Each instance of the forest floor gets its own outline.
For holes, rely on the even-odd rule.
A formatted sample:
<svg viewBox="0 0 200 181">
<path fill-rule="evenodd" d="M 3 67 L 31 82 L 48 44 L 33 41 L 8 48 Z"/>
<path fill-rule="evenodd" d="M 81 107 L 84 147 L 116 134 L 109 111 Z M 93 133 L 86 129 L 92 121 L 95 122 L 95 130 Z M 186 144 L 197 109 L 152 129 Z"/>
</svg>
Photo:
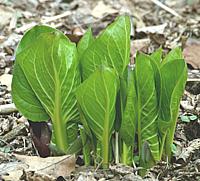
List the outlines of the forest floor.
<svg viewBox="0 0 200 181">
<path fill-rule="evenodd" d="M 76 180 L 80 181 L 111 180 L 115 181 L 119 180 L 130 181 L 136 180 L 187 181 L 196 181 L 200 179 L 200 81 L 200 1 L 196 0 L 165 0 L 165 6 L 155 0 L 65 0 L 61 1 L 57 0 L 22 0 L 18 1 L 12 0 L 1 0 L 0 3 L 0 180 Z M 91 26 L 95 36 L 119 15 L 124 13 L 129 14 L 131 18 L 133 26 L 131 33 L 131 61 L 134 62 L 134 56 L 137 50 L 147 53 L 151 53 L 157 48 L 162 47 L 166 53 L 171 49 L 177 46 L 181 46 L 188 66 L 188 78 L 186 88 L 181 102 L 180 111 L 180 115 L 177 121 L 177 126 L 174 141 L 174 149 L 173 164 L 162 162 L 158 163 L 155 167 L 149 170 L 144 179 L 137 175 L 137 168 L 128 167 L 120 165 L 112 165 L 109 170 L 104 170 L 82 166 L 82 161 L 81 157 L 75 159 L 73 156 L 49 160 L 45 161 L 38 157 L 33 157 L 38 155 L 37 147 L 30 131 L 28 121 L 18 113 L 12 103 L 11 90 L 12 73 L 15 56 L 16 47 L 26 30 L 37 24 L 47 24 L 62 31 L 73 39 L 79 38 L 81 34 L 85 32 Z M 65 166 L 55 171 L 56 164 L 60 163 L 63 160 L 67 160 Z M 54 166 L 54 173 L 50 167 L 48 163 Z M 61 176 L 64 169 L 65 173 L 65 178 Z M 40 163 L 44 167 L 46 163 L 46 168 L 39 167 Z"/>
</svg>

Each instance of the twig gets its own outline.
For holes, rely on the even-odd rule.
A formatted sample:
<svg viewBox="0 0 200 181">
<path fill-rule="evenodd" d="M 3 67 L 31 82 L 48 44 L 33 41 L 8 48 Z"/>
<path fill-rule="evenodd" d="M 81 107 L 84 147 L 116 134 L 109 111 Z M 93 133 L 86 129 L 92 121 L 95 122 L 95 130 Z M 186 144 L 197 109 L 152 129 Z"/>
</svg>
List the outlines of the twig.
<svg viewBox="0 0 200 181">
<path fill-rule="evenodd" d="M 188 77 L 187 82 L 200 82 L 200 78 L 189 78 Z"/>
<path fill-rule="evenodd" d="M 60 19 L 64 17 L 68 16 L 72 13 L 69 11 L 67 11 L 63 13 L 55 16 L 49 17 L 47 17 L 43 20 L 41 20 L 41 23 L 44 24 L 54 21 L 58 19 Z"/>
<path fill-rule="evenodd" d="M 45 17 L 44 19 L 37 23 L 35 22 L 27 24 L 24 25 L 20 27 L 15 29 L 16 32 L 18 33 L 23 32 L 27 30 L 36 25 L 41 23 L 42 24 L 47 24 L 51 22 L 62 18 L 70 15 L 72 13 L 69 11 L 67 11 L 63 13 L 55 16 L 49 17 Z"/>
<path fill-rule="evenodd" d="M 11 131 L 6 134 L 2 136 L 0 136 L 0 147 L 4 146 L 5 144 L 6 142 L 6 144 L 13 140 L 18 136 L 20 135 L 24 135 L 24 132 L 26 132 L 26 128 L 25 124 L 21 123 L 22 124 L 18 124 L 18 126 L 14 127 Z"/>
<path fill-rule="evenodd" d="M 20 27 L 15 29 L 15 32 L 18 33 L 24 32 L 37 24 L 36 22 L 31 22 L 33 23 L 26 24 Z"/>
<path fill-rule="evenodd" d="M 17 109 L 13 103 L 11 104 L 0 105 L 0 114 L 9 114 L 15 112 L 17 112 Z"/>
<path fill-rule="evenodd" d="M 50 164 L 44 167 L 37 170 L 37 171 L 41 171 L 53 166 L 61 163 L 64 161 L 74 157 L 74 155 L 67 155 L 66 157 L 52 164 Z M 44 157 L 44 159 L 45 159 L 45 158 Z"/>
<path fill-rule="evenodd" d="M 165 5 L 159 1 L 157 0 L 151 0 L 152 2 L 161 8 L 168 12 L 177 17 L 182 18 L 177 12 Z"/>
</svg>

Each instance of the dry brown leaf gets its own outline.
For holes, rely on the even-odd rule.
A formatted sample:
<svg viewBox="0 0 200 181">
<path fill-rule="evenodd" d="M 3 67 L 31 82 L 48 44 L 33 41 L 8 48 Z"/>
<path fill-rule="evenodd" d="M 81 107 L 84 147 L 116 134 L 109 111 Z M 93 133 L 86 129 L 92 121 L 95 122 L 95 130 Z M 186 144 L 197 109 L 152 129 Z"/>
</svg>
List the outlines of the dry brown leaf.
<svg viewBox="0 0 200 181">
<path fill-rule="evenodd" d="M 56 178 L 60 176 L 64 176 L 62 177 L 68 176 L 71 172 L 75 170 L 75 156 L 73 155 L 67 155 L 55 157 L 51 157 L 43 158 L 36 156 L 17 155 L 15 155 L 18 160 L 19 160 L 27 165 L 28 165 L 28 169 L 24 170 L 27 171 L 33 171 L 37 173 L 37 174 L 48 175 L 52 176 Z"/>
<path fill-rule="evenodd" d="M 187 161 L 189 158 L 195 151 L 200 149 L 200 138 L 196 139 L 195 139 L 189 142 L 189 146 L 187 148 L 183 148 L 182 153 L 178 156 L 178 160 L 182 159 L 184 162 L 188 162 Z"/>
<path fill-rule="evenodd" d="M 25 174 L 26 177 L 32 177 L 34 181 L 39 179 L 39 178 L 43 180 L 54 180 L 50 178 L 52 178 L 56 179 L 57 177 L 61 176 L 65 177 L 69 175 L 70 175 L 71 172 L 75 170 L 75 156 L 73 155 L 69 155 L 54 157 L 43 158 L 36 156 L 30 156 L 14 154 L 14 155 L 18 161 L 10 162 L 2 164 L 0 164 L 0 175 L 2 175 L 2 178 L 6 180 L 21 180 L 18 178 L 20 178 Z"/>
<path fill-rule="evenodd" d="M 191 65 L 194 69 L 200 69 L 200 57 L 199 59 L 200 55 L 200 41 L 192 39 L 188 39 L 187 43 L 186 41 L 186 46 L 183 51 L 184 56 L 187 63 Z"/>
<path fill-rule="evenodd" d="M 93 17 L 94 16 L 96 18 L 101 18 L 106 14 L 113 14 L 118 12 L 117 10 L 113 8 L 109 5 L 104 4 L 104 3 L 103 1 L 99 1 L 92 11 L 91 13 Z"/>
<path fill-rule="evenodd" d="M 165 23 L 163 24 L 154 26 L 150 26 L 139 28 L 136 29 L 136 32 L 142 32 L 147 33 L 145 34 L 152 33 L 163 34 L 166 27 L 167 27 L 167 23 Z"/>
<path fill-rule="evenodd" d="M 145 38 L 143 39 L 138 39 L 131 41 L 131 55 L 135 55 L 137 51 L 142 51 L 146 52 L 148 47 L 149 47 L 149 46 L 151 42 L 149 38 Z"/>
</svg>

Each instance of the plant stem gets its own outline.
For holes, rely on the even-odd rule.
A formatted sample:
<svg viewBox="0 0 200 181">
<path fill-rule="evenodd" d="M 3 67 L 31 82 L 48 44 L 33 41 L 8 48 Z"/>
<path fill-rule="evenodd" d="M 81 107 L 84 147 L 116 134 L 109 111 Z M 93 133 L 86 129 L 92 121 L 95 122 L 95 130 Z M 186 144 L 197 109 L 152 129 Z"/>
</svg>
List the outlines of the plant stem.
<svg viewBox="0 0 200 181">
<path fill-rule="evenodd" d="M 131 165 L 133 160 L 132 146 L 128 146 L 124 143 L 126 142 L 123 142 L 123 146 L 122 159 L 122 163 L 126 165 Z"/>
<path fill-rule="evenodd" d="M 163 140 L 161 140 L 160 153 L 160 160 L 162 160 L 163 152 L 166 141 L 166 136 L 168 131 L 167 130 L 161 139 Z"/>
<path fill-rule="evenodd" d="M 167 158 L 169 161 L 170 163 L 171 159 L 172 151 L 172 146 L 174 138 L 174 135 L 176 127 L 176 123 L 178 116 L 178 112 L 174 112 L 173 117 L 172 115 L 172 119 L 174 117 L 172 124 L 170 128 L 166 137 L 166 154 Z"/>
<path fill-rule="evenodd" d="M 100 163 L 101 165 L 102 159 L 101 157 L 102 153 L 101 155 L 102 151 L 101 153 L 102 148 L 101 143 L 98 139 L 97 141 L 96 148 L 95 154 L 96 152 L 95 166 L 95 167 L 99 167 Z"/>
<path fill-rule="evenodd" d="M 166 139 L 165 152 L 167 157 L 166 160 L 168 160 L 170 162 L 171 161 L 172 149 L 173 139 L 173 135 L 171 136 L 170 132 L 169 132 L 166 137 Z"/>
<path fill-rule="evenodd" d="M 87 141 L 87 134 L 86 136 L 85 132 L 83 128 L 80 128 L 80 134 L 83 146 L 83 152 L 84 162 L 86 166 L 89 166 L 91 162 L 90 153 L 90 141 Z"/>
<path fill-rule="evenodd" d="M 67 137 L 66 130 L 66 125 L 61 123 L 65 122 L 63 121 L 60 119 L 59 120 L 59 115 L 56 114 L 55 117 L 57 118 L 52 119 L 53 121 L 53 132 L 55 139 L 55 143 L 58 149 L 64 152 L 66 152 L 68 147 Z"/>
<path fill-rule="evenodd" d="M 102 145 L 101 149 L 102 147 L 102 159 L 103 157 L 102 166 L 104 168 L 108 168 L 109 164 L 108 166 L 109 156 L 109 138 L 108 131 L 105 131 L 103 138 Z"/>
<path fill-rule="evenodd" d="M 119 133 L 117 132 L 115 132 L 115 163 L 118 164 L 119 162 Z"/>
<path fill-rule="evenodd" d="M 66 152 L 68 147 L 67 137 L 66 128 L 66 120 L 63 120 L 61 113 L 61 99 L 60 92 L 61 92 L 60 87 L 60 83 L 56 69 L 55 71 L 55 105 L 54 112 L 52 117 L 53 125 L 54 129 L 55 143 L 59 150 Z"/>
</svg>

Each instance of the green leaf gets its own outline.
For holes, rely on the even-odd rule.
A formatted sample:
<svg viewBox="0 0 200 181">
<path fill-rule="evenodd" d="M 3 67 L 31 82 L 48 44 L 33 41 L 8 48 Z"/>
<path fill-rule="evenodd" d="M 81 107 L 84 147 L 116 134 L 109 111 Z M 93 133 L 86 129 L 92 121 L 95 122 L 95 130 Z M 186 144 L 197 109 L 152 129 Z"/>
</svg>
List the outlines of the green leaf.
<svg viewBox="0 0 200 181">
<path fill-rule="evenodd" d="M 108 160 L 109 152 L 108 154 L 110 140 L 112 133 L 115 117 L 115 107 L 116 97 L 119 85 L 119 81 L 117 76 L 114 70 L 107 68 L 103 67 L 98 69 L 86 80 L 78 87 L 76 93 L 78 101 L 84 114 L 89 126 L 94 134 L 100 142 L 102 146 L 103 165 L 108 165 Z"/>
<path fill-rule="evenodd" d="M 190 118 L 189 119 L 192 121 L 197 120 L 198 119 L 197 115 L 192 115 L 188 117 Z"/>
<path fill-rule="evenodd" d="M 134 145 L 135 136 L 137 119 L 137 98 L 135 86 L 134 71 L 130 70 L 129 69 L 128 82 L 128 92 L 125 109 L 123 114 L 122 125 L 121 123 L 120 133 L 122 138 L 125 142 L 127 145 L 132 146 Z"/>
<path fill-rule="evenodd" d="M 49 115 L 48 115 L 35 94 L 32 89 L 28 82 L 27 78 L 25 76 L 23 71 L 17 62 L 19 61 L 16 61 L 14 67 L 13 77 L 12 84 L 12 97 L 13 101 L 18 109 L 24 116 L 33 121 L 46 121 L 49 119 Z M 53 28 L 46 26 L 41 25 L 43 26 L 36 26 L 34 27 L 30 30 L 26 32 L 19 44 L 16 51 L 16 56 L 21 52 L 29 47 L 36 40 L 37 40 L 39 35 L 43 33 L 58 31 Z"/>
<path fill-rule="evenodd" d="M 85 34 L 83 36 L 79 42 L 77 46 L 78 55 L 79 59 L 81 59 L 85 51 L 88 47 L 89 46 L 93 43 L 95 39 L 94 38 L 92 34 L 91 28 L 89 28 Z"/>
<path fill-rule="evenodd" d="M 190 121 L 189 117 L 185 115 L 181 115 L 181 117 L 180 115 L 181 121 L 189 123 Z"/>
<path fill-rule="evenodd" d="M 18 45 L 16 52 L 16 56 L 18 54 L 25 49 L 30 46 L 31 46 L 34 41 L 38 39 L 39 36 L 43 33 L 59 31 L 51 27 L 43 25 L 37 25 L 33 27 L 33 28 L 26 32 Z"/>
<path fill-rule="evenodd" d="M 82 140 L 80 136 L 75 139 L 77 140 L 73 140 L 75 141 L 71 144 L 70 145 L 67 150 L 66 153 L 69 154 L 78 154 L 80 152 L 84 145 L 82 144 Z"/>
<path fill-rule="evenodd" d="M 177 148 L 175 144 L 172 144 L 172 152 L 174 155 L 177 151 Z"/>
<path fill-rule="evenodd" d="M 12 84 L 12 98 L 18 110 L 27 118 L 33 121 L 47 121 L 49 118 L 49 116 L 43 107 L 41 103 L 33 91 L 24 74 L 21 68 L 18 64 L 19 63 L 15 62 L 13 75 Z"/>
<path fill-rule="evenodd" d="M 162 84 L 161 91 L 161 105 L 162 109 L 161 110 L 160 115 L 163 120 L 168 121 L 177 117 L 177 115 L 179 108 L 180 100 L 184 90 L 185 86 L 185 82 L 187 77 L 187 73 L 186 66 L 184 60 L 173 60 L 175 61 L 170 61 L 162 65 L 161 70 L 160 68 L 161 74 L 161 80 Z"/>
<path fill-rule="evenodd" d="M 100 65 L 104 65 L 109 67 L 115 69 L 118 74 L 122 77 L 125 69 L 126 69 L 129 62 L 130 50 L 130 18 L 127 16 L 120 16 L 99 35 L 92 44 L 91 43 L 87 50 L 84 54 L 81 60 L 81 65 L 83 80 L 87 79 L 93 71 L 94 72 L 99 66 Z"/>
<path fill-rule="evenodd" d="M 170 60 L 166 62 L 162 65 L 160 70 L 161 74 L 161 105 L 160 105 L 162 109 L 160 109 L 158 125 L 159 125 L 159 129 L 163 136 L 167 135 L 166 136 L 166 142 L 165 146 L 166 150 L 165 151 L 169 159 L 171 158 L 171 154 L 172 146 L 176 124 L 177 119 L 179 110 L 180 101 L 184 91 L 187 78 L 187 67 L 184 60 L 182 59 L 173 59 L 175 60 Z"/>
<path fill-rule="evenodd" d="M 182 50 L 178 47 L 177 47 L 173 49 L 167 54 L 162 63 L 165 63 L 169 61 L 173 61 L 177 59 L 183 59 L 184 58 L 182 52 Z"/>
<path fill-rule="evenodd" d="M 135 73 L 136 83 L 137 99 L 137 112 L 138 136 L 139 150 L 141 155 L 142 146 L 145 142 L 149 147 L 152 155 L 155 161 L 160 159 L 159 158 L 159 151 L 158 130 L 157 126 L 158 108 L 158 100 L 155 86 L 154 71 L 154 70 L 151 64 L 151 60 L 150 57 L 143 54 L 137 54 L 136 59 L 136 64 Z"/>
<path fill-rule="evenodd" d="M 27 46 L 23 45 L 24 49 L 20 49 L 17 54 L 16 57 L 17 64 L 19 65 L 27 80 L 24 88 L 17 86 L 13 86 L 13 97 L 20 97 L 14 89 L 18 89 L 23 92 L 28 90 L 32 91 L 32 95 L 34 95 L 30 101 L 35 105 L 40 101 L 40 108 L 42 104 L 42 106 L 53 122 L 53 131 L 55 138 L 55 142 L 60 150 L 66 151 L 68 145 L 65 126 L 68 121 L 76 119 L 78 115 L 75 96 L 74 92 L 76 88 L 80 81 L 77 66 L 78 68 L 78 63 L 76 50 L 76 46 L 67 39 L 64 34 L 56 30 L 49 32 L 41 33 L 30 45 L 28 41 Z M 18 106 L 19 110 L 24 114 L 24 102 L 20 101 L 22 102 Z M 30 118 L 36 118 L 32 120 L 38 120 L 38 115 L 36 114 Z M 16 78 L 15 82 L 17 82 L 20 76 L 15 74 Z"/>
<path fill-rule="evenodd" d="M 162 48 L 160 48 L 158 49 L 150 55 L 151 59 L 155 61 L 157 64 L 158 65 L 160 65 L 162 61 Z"/>
</svg>

